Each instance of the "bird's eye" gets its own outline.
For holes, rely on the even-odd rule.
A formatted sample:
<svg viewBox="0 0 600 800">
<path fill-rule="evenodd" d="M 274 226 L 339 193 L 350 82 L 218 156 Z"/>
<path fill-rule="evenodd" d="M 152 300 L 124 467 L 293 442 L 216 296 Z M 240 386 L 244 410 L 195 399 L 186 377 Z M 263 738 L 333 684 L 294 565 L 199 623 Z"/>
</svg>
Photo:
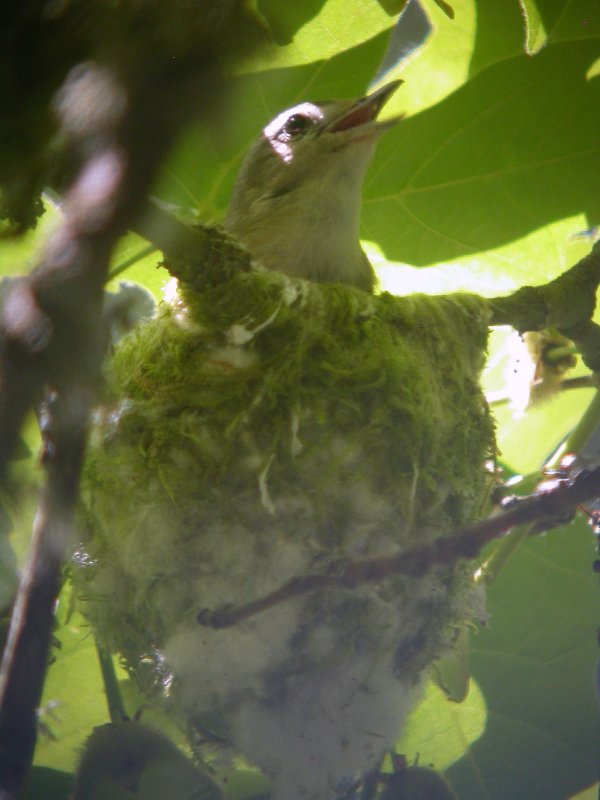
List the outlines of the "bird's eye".
<svg viewBox="0 0 600 800">
<path fill-rule="evenodd" d="M 306 132 L 314 123 L 310 117 L 302 114 L 293 114 L 288 118 L 279 134 L 287 139 L 298 137 Z"/>
</svg>

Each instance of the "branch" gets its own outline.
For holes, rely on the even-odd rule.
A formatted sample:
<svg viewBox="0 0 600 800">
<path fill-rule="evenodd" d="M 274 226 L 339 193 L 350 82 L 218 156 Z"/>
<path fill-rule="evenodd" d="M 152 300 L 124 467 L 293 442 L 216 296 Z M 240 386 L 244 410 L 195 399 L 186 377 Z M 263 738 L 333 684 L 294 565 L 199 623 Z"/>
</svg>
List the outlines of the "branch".
<svg viewBox="0 0 600 800">
<path fill-rule="evenodd" d="M 208 225 L 191 225 L 179 219 L 152 199 L 145 203 L 141 214 L 132 226 L 132 230 L 164 253 L 165 265 L 171 274 L 181 280 L 193 291 L 200 292 L 211 286 L 227 281 L 237 272 L 251 270 L 252 259 L 248 251 L 222 228 Z"/>
<path fill-rule="evenodd" d="M 28 276 L 17 279 L 8 287 L 0 319 L 0 478 L 4 478 L 24 418 L 50 388 L 54 400 L 45 442 L 46 484 L 37 512 L 30 553 L 16 599 L 0 675 L 0 796 L 3 800 L 20 795 L 26 782 L 36 738 L 35 710 L 40 701 L 49 653 L 55 600 L 59 591 L 62 559 L 70 542 L 90 408 L 99 383 L 103 347 L 101 301 L 111 253 L 119 237 L 128 229 L 139 212 L 159 166 L 181 128 L 214 89 L 214 77 L 202 92 L 207 66 L 199 56 L 198 65 L 177 84 L 167 65 L 159 81 L 154 70 L 141 77 L 136 73 L 130 86 L 109 69 L 84 64 L 65 82 L 60 99 L 63 128 L 82 164 L 64 199 L 62 224 L 49 239 L 38 267 Z"/>
<path fill-rule="evenodd" d="M 507 297 L 489 299 L 492 325 L 510 325 L 520 332 L 553 328 L 575 343 L 585 364 L 593 371 L 600 371 L 600 326 L 592 321 L 596 300 L 596 293 L 600 279 L 600 241 L 594 245 L 591 252 L 570 269 L 546 285 L 536 287 L 526 286 Z"/>
<path fill-rule="evenodd" d="M 212 611 L 206 608 L 200 611 L 197 618 L 201 625 L 217 629 L 230 627 L 255 615 L 289 600 L 319 590 L 334 588 L 350 588 L 402 574 L 417 578 L 439 565 L 450 566 L 460 559 L 474 559 L 488 542 L 503 536 L 515 526 L 535 522 L 537 532 L 562 524 L 576 506 L 600 494 L 600 467 L 590 471 L 583 471 L 574 477 L 541 486 L 537 494 L 515 502 L 509 510 L 468 527 L 461 529 L 446 537 L 441 537 L 429 544 L 418 546 L 391 556 L 376 557 L 333 565 L 333 574 L 310 575 L 293 578 L 275 591 L 241 606 L 233 607 L 228 606 Z"/>
<path fill-rule="evenodd" d="M 54 604 L 60 588 L 62 557 L 72 538 L 72 519 L 77 493 L 79 473 L 83 456 L 89 410 L 93 394 L 85 389 L 71 392 L 65 397 L 53 396 L 45 416 L 44 448 L 47 462 L 47 481 L 37 512 L 32 536 L 31 555 L 23 573 L 13 610 L 11 625 L 2 663 L 2 705 L 0 711 L 0 797 L 7 798 L 20 795 L 27 773 L 36 738 L 36 709 L 39 705 L 49 654 L 54 617 Z"/>
</svg>

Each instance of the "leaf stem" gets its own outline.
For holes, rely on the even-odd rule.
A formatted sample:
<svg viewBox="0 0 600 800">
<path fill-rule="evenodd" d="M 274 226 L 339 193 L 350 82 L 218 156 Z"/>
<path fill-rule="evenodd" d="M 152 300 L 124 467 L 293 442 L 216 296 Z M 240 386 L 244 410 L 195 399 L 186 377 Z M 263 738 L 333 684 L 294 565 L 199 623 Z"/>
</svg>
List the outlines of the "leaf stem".
<svg viewBox="0 0 600 800">
<path fill-rule="evenodd" d="M 101 672 L 104 685 L 108 709 L 111 723 L 121 722 L 128 719 L 116 676 L 113 659 L 110 653 L 103 648 L 96 642 L 96 649 Z"/>
<path fill-rule="evenodd" d="M 107 281 L 113 280 L 139 261 L 149 255 L 156 251 L 156 247 L 151 244 L 144 247 L 132 256 L 116 265 L 110 270 L 107 277 Z"/>
<path fill-rule="evenodd" d="M 491 585 L 495 580 L 502 569 L 519 546 L 533 531 L 533 526 L 529 524 L 516 526 L 505 538 L 498 542 L 491 555 L 486 558 L 474 572 L 474 579 L 477 584 Z"/>
<path fill-rule="evenodd" d="M 565 454 L 573 454 L 580 457 L 584 456 L 584 452 L 594 433 L 600 429 L 600 391 L 596 391 L 589 405 L 577 424 L 567 436 L 561 448 L 559 448 L 552 458 L 544 467 L 554 468 L 559 466 L 561 460 Z"/>
</svg>

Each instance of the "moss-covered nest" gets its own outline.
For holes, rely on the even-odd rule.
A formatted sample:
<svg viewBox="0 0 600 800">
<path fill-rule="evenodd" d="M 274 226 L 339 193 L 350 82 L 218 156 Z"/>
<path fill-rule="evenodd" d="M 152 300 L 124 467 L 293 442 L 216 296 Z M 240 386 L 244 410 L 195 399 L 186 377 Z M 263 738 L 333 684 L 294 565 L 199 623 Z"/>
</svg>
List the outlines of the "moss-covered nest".
<svg viewBox="0 0 600 800">
<path fill-rule="evenodd" d="M 75 580 L 101 640 L 119 653 L 144 688 L 167 696 L 170 705 L 201 733 L 232 743 L 274 778 L 274 798 L 329 798 L 365 769 L 395 740 L 423 670 L 450 643 L 460 622 L 482 610 L 465 566 L 437 568 L 420 580 L 398 577 L 355 589 L 331 590 L 286 602 L 228 630 L 202 629 L 195 619 L 200 608 L 249 602 L 297 575 L 325 570 L 340 560 L 387 554 L 442 535 L 478 515 L 487 486 L 481 465 L 493 449 L 493 427 L 478 382 L 487 340 L 487 307 L 479 297 L 463 294 L 442 297 L 371 295 L 345 286 L 313 284 L 274 273 L 250 271 L 199 293 L 182 284 L 180 298 L 122 342 L 109 368 L 109 387 L 115 403 L 98 424 L 85 469 L 85 511 L 89 532 Z"/>
</svg>

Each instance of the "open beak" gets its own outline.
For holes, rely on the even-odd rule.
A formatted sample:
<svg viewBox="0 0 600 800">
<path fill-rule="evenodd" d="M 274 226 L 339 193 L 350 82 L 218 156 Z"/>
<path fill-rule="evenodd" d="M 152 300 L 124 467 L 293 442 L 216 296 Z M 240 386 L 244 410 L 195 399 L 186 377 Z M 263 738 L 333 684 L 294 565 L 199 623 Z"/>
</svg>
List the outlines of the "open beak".
<svg viewBox="0 0 600 800">
<path fill-rule="evenodd" d="M 390 97 L 403 82 L 402 80 L 395 80 L 385 85 L 369 95 L 356 101 L 344 114 L 331 122 L 327 127 L 328 132 L 333 133 L 357 127 L 367 123 L 375 121 L 380 111 Z M 397 117 L 377 124 L 377 130 L 384 130 L 397 122 L 402 117 Z"/>
</svg>

